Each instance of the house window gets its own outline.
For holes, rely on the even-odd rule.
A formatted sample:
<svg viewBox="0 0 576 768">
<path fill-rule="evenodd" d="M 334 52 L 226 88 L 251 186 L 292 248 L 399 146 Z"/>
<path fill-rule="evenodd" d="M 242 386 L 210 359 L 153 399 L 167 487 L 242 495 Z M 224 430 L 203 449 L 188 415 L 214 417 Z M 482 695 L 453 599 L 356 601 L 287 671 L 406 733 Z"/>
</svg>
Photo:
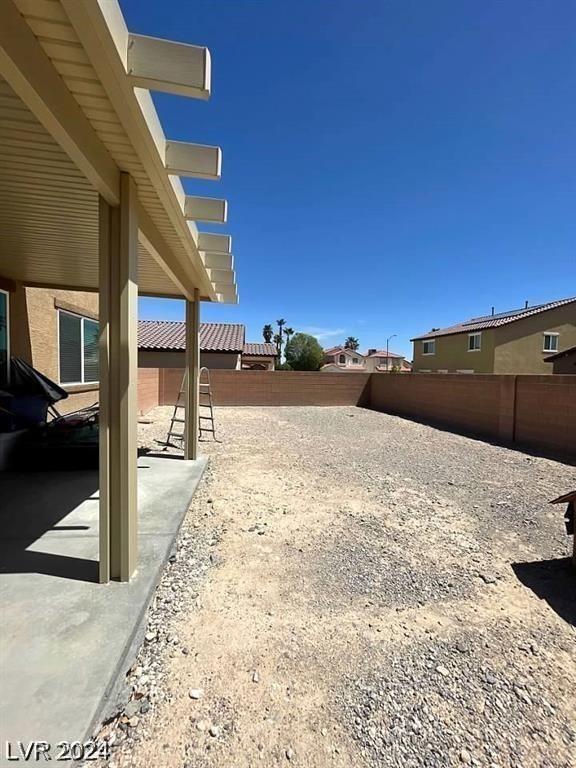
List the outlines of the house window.
<svg viewBox="0 0 576 768">
<path fill-rule="evenodd" d="M 341 365 L 345 365 L 346 363 L 346 355 L 340 355 L 339 359 L 338 357 L 338 361 Z"/>
<path fill-rule="evenodd" d="M 9 297 L 7 292 L 0 290 L 0 386 L 7 383 L 9 372 L 9 354 Z"/>
<path fill-rule="evenodd" d="M 59 310 L 59 378 L 61 384 L 71 384 L 90 383 L 98 381 L 98 322 L 66 311 Z"/>
<path fill-rule="evenodd" d="M 359 361 L 357 357 L 353 357 L 352 359 L 352 363 L 356 365 L 360 362 Z"/>
<path fill-rule="evenodd" d="M 435 344 L 436 340 L 434 339 L 423 341 L 422 348 L 422 353 L 425 355 L 435 355 Z"/>
<path fill-rule="evenodd" d="M 543 352 L 558 352 L 558 341 L 559 333 L 544 333 Z"/>
<path fill-rule="evenodd" d="M 468 335 L 468 351 L 481 351 L 481 333 L 472 333 Z"/>
</svg>

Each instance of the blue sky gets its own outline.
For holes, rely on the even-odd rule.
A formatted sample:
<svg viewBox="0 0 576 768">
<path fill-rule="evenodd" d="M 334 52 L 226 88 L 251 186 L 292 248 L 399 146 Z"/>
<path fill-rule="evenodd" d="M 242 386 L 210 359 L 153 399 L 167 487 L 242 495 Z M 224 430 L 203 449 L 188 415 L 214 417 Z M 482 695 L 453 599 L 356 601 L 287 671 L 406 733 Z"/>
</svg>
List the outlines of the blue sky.
<svg viewBox="0 0 576 768">
<path fill-rule="evenodd" d="M 229 224 L 202 229 L 232 233 L 240 297 L 239 306 L 202 305 L 202 320 L 245 323 L 249 340 L 260 340 L 262 324 L 284 317 L 293 328 L 317 333 L 325 347 L 357 335 L 363 348 L 384 346 L 387 335 L 397 334 L 390 347 L 411 357 L 410 336 L 469 317 L 521 306 L 576 294 L 576 152 L 574 139 L 576 124 L 576 3 L 572 0 L 359 0 L 120 0 L 131 31 L 209 46 L 213 58 L 213 97 L 206 102 L 165 95 L 154 96 L 167 138 L 219 145 L 224 149 L 222 182 L 184 180 L 187 192 L 229 199 Z M 182 303 L 143 299 L 140 305 L 141 318 L 183 319 Z"/>
</svg>

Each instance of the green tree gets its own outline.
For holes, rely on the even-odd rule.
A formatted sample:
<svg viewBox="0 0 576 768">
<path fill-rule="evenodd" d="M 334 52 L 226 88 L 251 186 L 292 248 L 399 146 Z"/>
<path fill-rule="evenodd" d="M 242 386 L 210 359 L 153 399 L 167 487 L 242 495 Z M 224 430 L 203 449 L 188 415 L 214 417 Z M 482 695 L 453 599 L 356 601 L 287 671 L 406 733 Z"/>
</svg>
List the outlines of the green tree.
<svg viewBox="0 0 576 768">
<path fill-rule="evenodd" d="M 344 347 L 348 349 L 350 349 L 354 351 L 357 351 L 359 347 L 359 341 L 356 337 L 348 336 L 344 343 Z"/>
<path fill-rule="evenodd" d="M 292 339 L 287 343 L 285 351 L 286 361 L 293 370 L 304 370 L 315 371 L 319 369 L 323 361 L 324 353 L 322 348 L 316 338 L 307 334 L 301 333 L 296 333 Z"/>
<path fill-rule="evenodd" d="M 265 324 L 262 330 L 262 334 L 264 339 L 266 343 L 270 343 L 272 340 L 273 334 L 273 330 L 272 325 L 268 324 Z"/>
</svg>

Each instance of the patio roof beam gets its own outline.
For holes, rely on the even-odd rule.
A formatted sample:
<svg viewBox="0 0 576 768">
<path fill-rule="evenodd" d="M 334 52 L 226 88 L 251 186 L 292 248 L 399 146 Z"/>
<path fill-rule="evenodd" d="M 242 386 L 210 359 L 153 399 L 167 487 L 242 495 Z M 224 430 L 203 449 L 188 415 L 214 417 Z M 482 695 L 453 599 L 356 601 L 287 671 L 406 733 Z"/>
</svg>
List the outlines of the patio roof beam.
<svg viewBox="0 0 576 768">
<path fill-rule="evenodd" d="M 235 286 L 235 273 L 233 270 L 225 269 L 209 269 L 208 271 L 211 280 L 214 284 Z"/>
<path fill-rule="evenodd" d="M 226 200 L 186 195 L 184 211 L 186 219 L 190 220 L 222 224 L 227 222 L 227 213 L 228 205 Z"/>
<path fill-rule="evenodd" d="M 197 244 L 200 251 L 212 252 L 228 254 L 231 254 L 232 238 L 228 235 L 206 233 L 202 232 L 198 234 L 198 239 Z"/>
<path fill-rule="evenodd" d="M 109 204 L 118 206 L 120 198 L 120 171 L 41 46 L 37 39 L 12 0 L 5 0 L 2 4 L 2 22 L 0 26 L 0 72 L 14 91 Z"/>
<path fill-rule="evenodd" d="M 227 284 L 223 284 L 216 283 L 214 286 L 215 292 L 221 296 L 219 300 L 225 303 L 238 303 L 238 296 L 236 286 Z"/>
<path fill-rule="evenodd" d="M 194 290 L 189 288 L 192 278 L 187 273 L 181 262 L 177 260 L 154 223 L 140 204 L 138 211 L 139 239 L 151 256 L 168 275 L 186 298 L 190 299 L 194 294 Z"/>
<path fill-rule="evenodd" d="M 181 43 L 130 33 L 128 37 L 127 66 L 127 73 L 133 85 L 138 87 L 195 98 L 206 99 L 210 98 L 211 78 L 211 60 L 209 50 L 204 47 Z"/>
<path fill-rule="evenodd" d="M 221 180 L 222 150 L 217 147 L 186 142 L 167 140 L 165 146 L 165 167 L 168 173 L 174 175 L 212 180 Z"/>
<path fill-rule="evenodd" d="M 200 251 L 200 255 L 202 260 L 207 269 L 218 269 L 231 270 L 234 266 L 234 258 L 232 254 Z"/>
</svg>

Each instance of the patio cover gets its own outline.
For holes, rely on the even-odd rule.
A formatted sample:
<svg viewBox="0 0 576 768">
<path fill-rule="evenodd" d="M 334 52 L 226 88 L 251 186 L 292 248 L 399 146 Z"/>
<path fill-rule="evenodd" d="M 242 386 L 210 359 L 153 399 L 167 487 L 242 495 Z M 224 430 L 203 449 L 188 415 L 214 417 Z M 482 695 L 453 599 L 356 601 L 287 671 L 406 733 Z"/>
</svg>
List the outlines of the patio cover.
<svg viewBox="0 0 576 768">
<path fill-rule="evenodd" d="M 230 236 L 198 232 L 194 219 L 222 223 L 227 219 L 226 201 L 186 196 L 179 176 L 220 179 L 221 149 L 165 137 L 148 89 L 205 99 L 211 88 L 210 55 L 206 48 L 129 33 L 117 0 L 3 0 L 0 36 L 0 279 L 36 286 L 99 291 L 100 310 L 100 380 L 101 426 L 100 481 L 101 579 L 129 579 L 137 565 L 136 540 L 136 464 L 137 294 L 186 298 L 188 369 L 186 458 L 197 457 L 197 387 L 199 300 L 236 303 L 237 295 Z"/>
</svg>

